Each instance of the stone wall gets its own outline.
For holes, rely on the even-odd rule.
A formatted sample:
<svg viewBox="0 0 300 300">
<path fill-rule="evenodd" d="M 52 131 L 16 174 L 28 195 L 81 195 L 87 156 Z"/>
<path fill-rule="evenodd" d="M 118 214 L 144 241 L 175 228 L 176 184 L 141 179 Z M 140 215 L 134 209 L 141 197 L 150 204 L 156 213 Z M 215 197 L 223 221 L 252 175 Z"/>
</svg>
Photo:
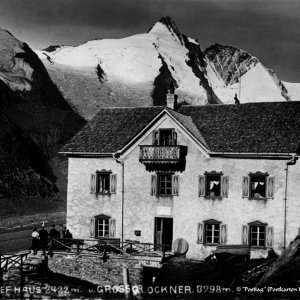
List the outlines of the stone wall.
<svg viewBox="0 0 300 300">
<path fill-rule="evenodd" d="M 105 263 L 100 256 L 88 256 L 66 255 L 55 254 L 52 258 L 49 258 L 48 265 L 50 271 L 58 273 L 88 281 L 101 286 L 107 285 L 112 286 L 116 286 L 123 285 L 123 266 L 127 266 L 129 273 L 130 284 L 134 285 L 138 285 L 142 284 L 142 267 L 138 261 L 133 259 L 131 260 L 119 258 L 109 258 Z"/>
<path fill-rule="evenodd" d="M 154 243 L 154 233 L 155 217 L 162 217 L 173 218 L 173 241 L 178 238 L 183 238 L 187 240 L 190 246 L 187 256 L 202 259 L 209 255 L 215 247 L 197 244 L 197 223 L 210 219 L 215 219 L 227 225 L 228 233 L 227 244 L 242 244 L 242 227 L 251 222 L 260 221 L 274 227 L 274 249 L 278 254 L 283 246 L 284 202 L 286 171 L 286 160 L 258 159 L 243 159 L 211 157 L 198 145 L 173 121 L 165 117 L 146 133 L 144 138 L 138 141 L 138 145 L 152 145 L 152 130 L 160 128 L 175 128 L 179 145 L 184 145 L 188 148 L 185 171 L 174 173 L 179 176 L 179 196 L 162 197 L 150 195 L 151 172 L 146 171 L 145 166 L 139 162 L 139 149 L 137 145 L 126 153 L 124 160 L 125 171 L 124 216 L 124 239 L 138 240 L 142 242 Z M 116 220 L 116 237 L 121 237 L 121 204 L 122 172 L 121 165 L 117 163 L 111 158 L 69 158 L 69 175 L 67 217 L 67 225 L 76 238 L 89 239 L 89 224 L 92 217 L 99 214 L 109 215 Z M 287 196 L 287 245 L 298 232 L 300 225 L 300 203 L 298 199 L 300 192 L 300 169 L 299 165 L 289 167 L 288 191 Z M 250 173 L 250 172 L 266 172 L 275 177 L 275 188 L 274 199 L 260 200 L 251 200 L 242 197 L 242 178 Z M 223 172 L 224 176 L 229 176 L 229 187 L 228 198 L 218 199 L 207 199 L 198 196 L 198 176 L 212 171 Z M 117 175 L 117 193 L 110 195 L 95 195 L 90 193 L 90 174 L 103 169 L 110 170 Z M 141 236 L 135 236 L 135 230 L 141 230 Z"/>
</svg>

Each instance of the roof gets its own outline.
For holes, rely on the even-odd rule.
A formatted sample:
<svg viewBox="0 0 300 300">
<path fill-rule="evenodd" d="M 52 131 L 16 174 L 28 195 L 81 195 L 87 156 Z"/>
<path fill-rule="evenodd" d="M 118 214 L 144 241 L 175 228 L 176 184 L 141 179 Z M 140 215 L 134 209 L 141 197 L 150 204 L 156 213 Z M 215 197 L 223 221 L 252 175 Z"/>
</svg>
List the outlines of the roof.
<svg viewBox="0 0 300 300">
<path fill-rule="evenodd" d="M 104 108 L 99 111 L 92 120 L 83 127 L 63 148 L 60 152 L 83 153 L 113 153 L 123 148 L 127 144 L 151 122 L 158 114 L 164 110 L 164 107 L 153 107 L 125 108 Z"/>
<path fill-rule="evenodd" d="M 193 106 L 184 106 L 177 112 L 167 108 L 157 106 L 133 108 L 102 108 L 93 119 L 79 131 L 61 151 L 65 153 L 88 153 L 111 154 L 122 149 L 147 128 L 150 123 L 164 111 L 169 113 L 176 120 L 210 152 L 227 153 L 295 153 L 299 145 L 300 137 L 300 102 L 269 102 L 265 103 L 249 103 L 237 105 L 215 105 Z"/>
<path fill-rule="evenodd" d="M 237 105 L 216 105 L 194 106 L 183 106 L 178 112 L 192 117 L 193 122 L 204 138 L 211 152 L 258 153 L 295 153 L 299 145 L 300 137 L 300 102 L 277 102 L 255 103 L 248 103 Z"/>
</svg>

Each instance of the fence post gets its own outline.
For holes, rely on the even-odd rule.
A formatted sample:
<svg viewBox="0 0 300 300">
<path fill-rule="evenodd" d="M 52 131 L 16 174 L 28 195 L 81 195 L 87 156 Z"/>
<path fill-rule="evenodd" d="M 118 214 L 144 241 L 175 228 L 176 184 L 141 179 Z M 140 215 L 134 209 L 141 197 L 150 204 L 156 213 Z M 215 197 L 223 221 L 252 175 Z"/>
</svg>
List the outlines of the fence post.
<svg viewBox="0 0 300 300">
<path fill-rule="evenodd" d="M 24 284 L 24 279 L 23 264 L 23 256 L 21 256 L 20 259 L 21 260 L 20 263 L 20 289 L 21 289 L 20 293 L 20 297 L 21 299 L 25 298 L 22 296 L 24 296 L 23 292 Z"/>
<path fill-rule="evenodd" d="M 4 258 L 0 253 L 0 286 L 3 286 L 3 276 L 2 261 L 2 256 Z"/>
</svg>

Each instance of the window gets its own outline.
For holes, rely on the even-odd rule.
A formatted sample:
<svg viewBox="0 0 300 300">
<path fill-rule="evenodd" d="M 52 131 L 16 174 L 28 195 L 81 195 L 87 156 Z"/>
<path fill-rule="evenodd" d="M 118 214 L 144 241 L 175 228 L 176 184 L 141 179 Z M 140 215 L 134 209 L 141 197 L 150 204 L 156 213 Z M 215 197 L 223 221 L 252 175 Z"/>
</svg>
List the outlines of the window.
<svg viewBox="0 0 300 300">
<path fill-rule="evenodd" d="M 97 231 L 96 233 L 97 237 L 109 237 L 109 219 L 98 219 L 97 222 Z"/>
<path fill-rule="evenodd" d="M 243 181 L 242 194 L 244 198 L 249 196 L 249 199 L 261 199 L 274 198 L 274 177 L 270 177 L 268 173 L 257 172 L 255 173 L 251 173 L 250 172 L 248 176 L 243 177 Z"/>
<path fill-rule="evenodd" d="M 268 226 L 268 224 L 267 223 L 263 223 L 259 221 L 255 221 L 255 222 L 248 223 L 248 225 L 243 225 L 242 234 L 242 244 L 245 245 L 249 245 L 253 247 L 271 247 L 273 246 L 274 236 L 274 230 L 272 226 Z"/>
<path fill-rule="evenodd" d="M 115 237 L 116 225 L 116 220 L 111 218 L 112 217 L 102 214 L 101 214 L 92 218 L 90 224 L 90 237 L 95 238 L 111 238 Z"/>
<path fill-rule="evenodd" d="M 117 177 L 117 175 L 112 173 L 111 171 L 102 170 L 100 171 L 96 171 L 96 173 L 92 174 L 91 175 L 91 193 L 94 194 L 100 194 L 104 195 L 107 194 L 107 195 L 111 194 L 116 193 Z"/>
<path fill-rule="evenodd" d="M 151 175 L 151 195 L 164 196 L 171 196 L 178 195 L 179 181 L 179 180 L 178 176 L 173 174 L 168 173 L 166 174 L 157 174 Z"/>
<path fill-rule="evenodd" d="M 198 189 L 198 195 L 201 196 L 212 198 L 217 197 L 228 197 L 229 177 L 227 176 L 223 176 L 222 172 L 218 172 L 212 171 L 214 172 L 205 172 L 204 176 L 202 175 L 199 176 Z"/>
<path fill-rule="evenodd" d="M 171 195 L 172 193 L 172 175 L 170 174 L 159 174 L 158 177 L 158 194 L 161 195 Z"/>
<path fill-rule="evenodd" d="M 153 145 L 166 146 L 178 145 L 177 144 L 177 134 L 175 131 L 175 129 L 158 129 L 160 130 L 155 130 L 153 133 Z"/>
<path fill-rule="evenodd" d="M 216 223 L 217 224 L 213 224 L 205 223 L 205 243 L 208 244 L 218 244 L 219 242 L 220 224 Z"/>
<path fill-rule="evenodd" d="M 250 245 L 253 246 L 265 246 L 266 230 L 266 226 L 257 226 L 252 225 L 254 226 L 250 226 Z"/>
<path fill-rule="evenodd" d="M 98 173 L 97 180 L 97 188 L 98 186 L 97 192 L 101 194 L 108 194 L 110 191 L 110 173 Z"/>
<path fill-rule="evenodd" d="M 227 225 L 213 219 L 209 219 L 211 220 L 207 220 L 202 223 L 198 223 L 197 232 L 197 241 L 200 245 L 200 243 L 207 244 L 226 244 L 227 242 Z"/>
<path fill-rule="evenodd" d="M 220 190 L 221 182 L 221 175 L 206 174 L 206 196 L 213 196 L 211 197 L 217 196 L 221 196 L 221 188 Z"/>
</svg>

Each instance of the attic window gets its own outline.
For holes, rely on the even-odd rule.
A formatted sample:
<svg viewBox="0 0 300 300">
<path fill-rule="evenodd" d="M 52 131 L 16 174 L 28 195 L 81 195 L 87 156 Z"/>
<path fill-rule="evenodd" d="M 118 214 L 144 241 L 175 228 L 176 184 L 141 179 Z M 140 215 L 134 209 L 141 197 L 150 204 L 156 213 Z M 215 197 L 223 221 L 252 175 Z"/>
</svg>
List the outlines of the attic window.
<svg viewBox="0 0 300 300">
<path fill-rule="evenodd" d="M 162 146 L 168 146 L 177 145 L 177 134 L 175 131 L 175 129 L 158 129 L 160 130 L 155 130 L 153 133 L 153 145 Z"/>
</svg>

